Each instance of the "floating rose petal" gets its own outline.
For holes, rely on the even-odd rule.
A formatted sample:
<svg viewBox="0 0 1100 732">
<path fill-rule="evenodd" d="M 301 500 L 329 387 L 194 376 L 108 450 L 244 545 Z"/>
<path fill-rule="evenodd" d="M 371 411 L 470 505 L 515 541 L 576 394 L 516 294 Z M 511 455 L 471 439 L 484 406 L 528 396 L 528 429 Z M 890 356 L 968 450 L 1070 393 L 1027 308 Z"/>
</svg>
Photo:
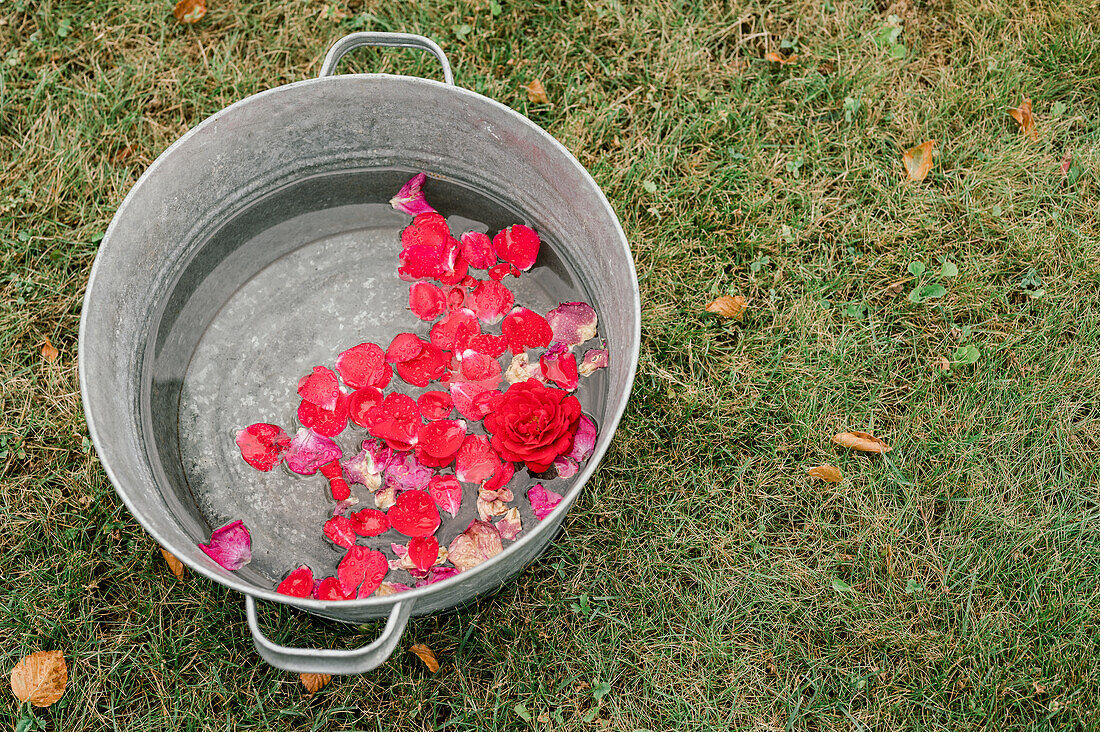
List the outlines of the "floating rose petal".
<svg viewBox="0 0 1100 732">
<path fill-rule="evenodd" d="M 502 392 L 492 389 L 488 389 L 475 396 L 472 403 L 472 410 L 483 418 L 496 409 L 503 398 Z"/>
<path fill-rule="evenodd" d="M 499 232 L 492 240 L 493 247 L 498 257 L 524 271 L 529 270 L 536 261 L 540 245 L 540 240 L 538 234 L 527 226 L 517 224 Z"/>
<path fill-rule="evenodd" d="M 515 470 L 513 463 L 509 462 L 503 462 L 501 466 L 491 478 L 483 484 L 481 491 L 499 491 L 507 485 L 514 476 Z"/>
<path fill-rule="evenodd" d="M 488 521 L 494 517 L 502 515 L 506 513 L 508 509 L 505 501 L 499 499 L 491 500 L 486 500 L 479 496 L 476 503 L 479 519 L 483 521 Z"/>
<path fill-rule="evenodd" d="M 467 419 L 473 421 L 480 421 L 484 416 L 474 402 L 474 400 L 489 389 L 476 383 L 460 382 L 452 382 L 450 386 L 450 395 L 457 410 Z"/>
<path fill-rule="evenodd" d="M 453 259 L 453 265 L 449 266 L 438 278 L 439 282 L 445 285 L 455 285 L 465 280 L 468 273 L 468 265 L 466 261 L 460 257 Z M 449 251 L 449 253 L 458 253 L 457 242 L 454 243 L 455 248 Z"/>
<path fill-rule="evenodd" d="M 342 466 L 340 460 L 334 460 L 320 467 L 320 471 L 329 481 L 331 494 L 334 500 L 341 502 L 350 499 L 350 487 L 343 477 Z"/>
<path fill-rule="evenodd" d="M 542 484 L 537 484 L 528 490 L 527 497 L 531 505 L 533 511 L 537 519 L 541 521 L 552 512 L 555 507 L 562 501 L 562 496 L 547 489 Z"/>
<path fill-rule="evenodd" d="M 395 505 L 389 509 L 389 517 L 392 527 L 401 533 L 411 537 L 432 535 L 440 524 L 440 517 L 434 501 L 426 491 L 418 490 L 409 490 L 397 497 Z"/>
<path fill-rule="evenodd" d="M 335 516 L 345 514 L 348 509 L 353 506 L 358 504 L 358 499 L 354 498 L 349 498 L 337 502 L 333 507 L 332 514 L 330 515 Z"/>
<path fill-rule="evenodd" d="M 597 315 L 592 306 L 585 302 L 571 302 L 561 304 L 547 313 L 546 320 L 553 332 L 553 342 L 571 347 L 589 340 L 597 334 Z"/>
<path fill-rule="evenodd" d="M 507 287 L 497 281 L 491 280 L 480 281 L 473 290 L 466 298 L 466 305 L 481 322 L 488 324 L 497 324 L 511 310 L 514 304 L 514 295 Z"/>
<path fill-rule="evenodd" d="M 447 311 L 450 312 L 462 307 L 465 300 L 468 294 L 467 288 L 459 286 L 451 288 L 447 294 Z"/>
<path fill-rule="evenodd" d="M 579 374 L 586 377 L 591 375 L 598 369 L 607 367 L 609 362 L 609 354 L 607 349 L 590 349 L 585 354 L 579 367 Z"/>
<path fill-rule="evenodd" d="M 417 459 L 426 466 L 439 468 L 448 466 L 454 459 L 455 454 L 463 443 L 463 439 L 466 435 L 466 422 L 459 420 L 440 420 L 422 425 L 419 429 L 417 447 Z"/>
<path fill-rule="evenodd" d="M 474 337 L 469 340 L 467 348 L 495 359 L 500 357 L 507 349 L 507 340 L 502 336 L 490 334 L 483 334 Z"/>
<path fill-rule="evenodd" d="M 415 490 L 425 490 L 432 475 L 432 470 L 419 462 L 414 453 L 399 453 L 387 469 L 385 475 L 385 485 L 398 491 Z"/>
<path fill-rule="evenodd" d="M 573 446 L 568 456 L 579 463 L 586 461 L 593 453 L 597 437 L 597 429 L 594 421 L 586 415 L 582 414 L 580 418 L 577 430 L 574 436 Z"/>
<path fill-rule="evenodd" d="M 355 533 L 361 536 L 372 537 L 383 533 L 391 527 L 387 514 L 377 509 L 366 508 L 351 514 L 352 527 Z"/>
<path fill-rule="evenodd" d="M 320 582 L 315 591 L 315 596 L 317 600 L 336 601 L 350 600 L 354 598 L 354 594 L 348 595 L 343 592 L 340 581 L 335 577 L 326 577 Z"/>
<path fill-rule="evenodd" d="M 395 367 L 399 376 L 408 383 L 416 386 L 423 387 L 427 386 L 431 381 L 440 379 L 446 371 L 447 360 L 442 350 L 432 343 L 424 343 L 419 355 L 409 360 L 397 363 Z"/>
<path fill-rule="evenodd" d="M 487 437 L 480 435 L 468 435 L 463 441 L 456 455 L 456 476 L 461 482 L 480 484 L 494 475 L 501 467 L 500 459 L 493 450 Z"/>
<path fill-rule="evenodd" d="M 432 326 L 430 333 L 430 339 L 432 344 L 445 351 L 461 351 L 466 349 L 471 338 L 481 334 L 480 326 L 473 312 L 466 307 L 452 312 Z"/>
<path fill-rule="evenodd" d="M 336 368 L 345 384 L 353 389 L 360 389 L 364 387 L 385 388 L 391 379 L 392 371 L 385 358 L 385 354 L 377 344 L 368 342 L 359 344 L 341 353 L 336 359 Z"/>
<path fill-rule="evenodd" d="M 559 387 L 568 391 L 573 391 L 578 387 L 579 376 L 576 358 L 565 345 L 558 345 L 545 352 L 540 356 L 540 366 L 543 377 L 547 380 L 551 381 Z"/>
<path fill-rule="evenodd" d="M 445 217 L 437 212 L 428 212 L 423 214 L 416 215 L 411 225 L 402 232 L 402 242 L 403 246 L 420 245 L 435 247 L 443 247 L 449 240 L 453 238 Z"/>
<path fill-rule="evenodd" d="M 414 588 L 404 584 L 392 582 L 382 582 L 375 594 L 376 597 L 381 597 L 393 595 L 402 592 L 409 591 Z"/>
<path fill-rule="evenodd" d="M 436 563 L 439 553 L 439 542 L 435 536 L 418 536 L 410 539 L 407 549 L 409 558 L 417 569 L 426 572 Z"/>
<path fill-rule="evenodd" d="M 436 567 L 431 570 L 426 578 L 416 582 L 416 587 L 420 587 L 442 581 L 459 574 L 459 570 L 452 567 Z"/>
<path fill-rule="evenodd" d="M 421 414 L 426 420 L 433 421 L 443 420 L 449 417 L 454 408 L 453 400 L 447 392 L 437 391 L 429 391 L 420 395 L 417 402 Z"/>
<path fill-rule="evenodd" d="M 314 583 L 313 573 L 310 567 L 302 565 L 289 573 L 279 584 L 276 589 L 278 593 L 290 596 L 303 598 L 310 597 L 313 591 Z"/>
<path fill-rule="evenodd" d="M 515 307 L 504 319 L 501 325 L 502 333 L 507 340 L 513 354 L 519 354 L 527 348 L 542 348 L 549 344 L 553 335 L 552 331 L 546 320 L 539 314 L 529 309 L 521 307 Z"/>
<path fill-rule="evenodd" d="M 442 262 L 444 254 L 440 248 L 422 245 L 412 245 L 404 248 L 399 255 L 402 263 L 398 270 L 399 277 L 405 281 L 413 281 L 426 278 L 437 278 L 443 273 Z M 411 226 L 404 231 L 414 230 Z"/>
<path fill-rule="evenodd" d="M 385 441 L 390 448 L 401 451 L 406 451 L 416 444 L 418 430 L 422 422 L 416 401 L 406 394 L 391 393 L 384 400 L 382 406 L 371 410 L 368 414 L 369 430 L 372 435 Z"/>
<path fill-rule="evenodd" d="M 409 308 L 417 318 L 426 321 L 431 321 L 443 314 L 447 309 L 447 297 L 441 288 L 429 282 L 419 281 L 412 284 L 409 291 Z"/>
<path fill-rule="evenodd" d="M 336 409 L 340 395 L 339 382 L 335 373 L 329 369 L 321 366 L 315 366 L 311 374 L 303 377 L 299 380 L 297 391 L 302 398 L 325 410 L 331 411 Z"/>
<path fill-rule="evenodd" d="M 461 505 L 463 489 L 458 479 L 452 475 L 433 475 L 430 480 L 428 486 L 428 492 L 440 509 L 450 514 L 452 518 L 457 514 Z"/>
<path fill-rule="evenodd" d="M 221 566 L 226 569 L 232 571 L 238 570 L 251 561 L 251 539 L 249 531 L 242 520 L 236 520 L 213 531 L 208 544 L 198 544 L 201 550 Z"/>
<path fill-rule="evenodd" d="M 342 590 L 345 594 L 354 595 L 357 589 L 360 590 L 359 597 L 367 596 L 375 591 L 384 579 L 389 569 L 388 561 L 383 553 L 363 546 L 351 546 L 337 568 L 337 575 Z M 361 584 L 366 591 L 361 590 Z"/>
<path fill-rule="evenodd" d="M 545 378 L 542 373 L 541 364 L 531 364 L 525 351 L 517 354 L 513 357 L 508 369 L 503 374 L 506 381 L 511 384 L 523 382 L 533 378 L 545 384 Z"/>
<path fill-rule="evenodd" d="M 300 423 L 305 427 L 325 437 L 334 437 L 343 431 L 347 425 L 349 413 L 348 409 L 349 397 L 341 393 L 338 398 L 336 408 L 332 410 L 326 410 L 306 400 L 302 401 L 297 410 L 297 416 Z"/>
<path fill-rule="evenodd" d="M 399 363 L 411 360 L 419 356 L 423 349 L 424 343 L 416 334 L 407 332 L 400 333 L 394 337 L 385 353 L 386 360 L 390 363 Z"/>
<path fill-rule="evenodd" d="M 292 472 L 302 475 L 312 475 L 323 465 L 331 462 L 342 457 L 342 449 L 330 439 L 305 428 L 300 428 L 292 440 L 285 454 L 284 458 L 288 467 Z"/>
<path fill-rule="evenodd" d="M 551 467 L 555 470 L 557 478 L 567 479 L 575 476 L 579 469 L 579 465 L 575 459 L 563 455 L 556 458 L 553 462 Z"/>
<path fill-rule="evenodd" d="M 365 486 L 372 492 L 378 489 L 381 485 L 381 476 L 382 470 L 377 466 L 371 453 L 364 449 L 351 458 L 344 460 L 341 464 L 345 480 Z"/>
<path fill-rule="evenodd" d="M 461 235 L 460 239 L 461 245 L 461 255 L 471 267 L 484 270 L 493 267 L 497 261 L 496 255 L 493 251 L 491 240 L 488 235 L 480 232 L 468 231 Z"/>
<path fill-rule="evenodd" d="M 375 493 L 375 505 L 380 510 L 385 511 L 392 507 L 396 502 L 396 488 L 392 485 L 389 485 Z"/>
<path fill-rule="evenodd" d="M 516 507 L 511 507 L 503 516 L 501 520 L 495 524 L 502 538 L 506 540 L 514 541 L 522 529 L 522 522 L 520 514 Z"/>
<path fill-rule="evenodd" d="M 348 416 L 352 422 L 361 427 L 369 427 L 370 423 L 368 417 L 370 410 L 376 407 L 380 407 L 383 401 L 383 392 L 378 388 L 367 386 L 355 390 L 347 399 L 347 406 Z"/>
<path fill-rule="evenodd" d="M 448 550 L 449 559 L 460 572 L 468 570 L 495 556 L 503 551 L 501 536 L 497 528 L 490 523 L 479 521 L 473 521 L 465 532 L 455 537 Z"/>
<path fill-rule="evenodd" d="M 494 358 L 471 349 L 467 349 L 460 354 L 460 375 L 462 381 L 477 382 L 487 388 L 495 388 L 499 385 L 502 378 L 502 370 L 498 361 Z"/>
<path fill-rule="evenodd" d="M 411 178 L 389 202 L 393 208 L 404 213 L 416 216 L 423 213 L 436 211 L 427 202 L 422 189 L 426 179 L 426 174 L 421 172 Z"/>
<path fill-rule="evenodd" d="M 357 536 L 356 529 L 356 523 L 347 517 L 338 515 L 333 517 L 326 521 L 323 527 L 323 532 L 325 536 L 335 544 L 344 548 L 348 548 L 355 544 Z"/>
<path fill-rule="evenodd" d="M 291 443 L 291 439 L 281 427 L 265 423 L 255 423 L 237 432 L 236 443 L 240 450 L 243 459 L 252 467 L 261 471 L 269 471 L 282 460 L 283 455 Z"/>
<path fill-rule="evenodd" d="M 501 282 L 505 276 L 511 275 L 518 278 L 522 272 L 513 265 L 508 263 L 502 263 L 491 267 L 488 271 L 489 276 L 493 281 Z"/>
</svg>

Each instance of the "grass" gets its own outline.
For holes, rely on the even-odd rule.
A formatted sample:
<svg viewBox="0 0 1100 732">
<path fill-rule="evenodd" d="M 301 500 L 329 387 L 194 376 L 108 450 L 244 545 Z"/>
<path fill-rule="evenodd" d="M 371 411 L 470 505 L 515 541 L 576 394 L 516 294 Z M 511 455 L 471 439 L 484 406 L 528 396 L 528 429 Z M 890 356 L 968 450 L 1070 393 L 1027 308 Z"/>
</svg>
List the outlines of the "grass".
<svg viewBox="0 0 1100 732">
<path fill-rule="evenodd" d="M 642 730 L 1099 729 L 1100 723 L 1100 502 L 1098 493 L 1100 318 L 1100 27 L 1094 2 L 945 1 L 858 3 L 824 0 L 774 4 L 504 0 L 496 17 L 490 3 L 211 0 L 208 16 L 192 28 L 174 23 L 169 2 L 3 0 L 0 17 L 0 464 L 5 531 L 0 539 L 0 654 L 4 670 L 31 650 L 62 648 L 71 667 L 69 691 L 49 710 L 24 711 L 8 696 L 3 709 L 56 729 L 200 730 L 569 729 Z M 248 94 L 315 74 L 329 42 L 356 28 L 430 34 L 449 52 L 459 83 L 522 110 L 573 150 L 607 192 L 632 241 L 642 288 L 644 342 L 633 401 L 607 459 L 552 549 L 515 582 L 472 608 L 413 621 L 392 660 L 373 674 L 342 678 L 308 698 L 295 676 L 264 666 L 250 647 L 239 597 L 193 575 L 179 583 L 115 496 L 87 442 L 77 391 L 76 336 L 82 291 L 99 237 L 136 176 L 172 141 L 203 118 Z M 284 641 L 351 646 L 374 634 L 268 608 L 266 626 Z M 912 259 L 938 267 L 941 256 L 959 266 L 943 298 L 918 304 L 906 300 Z M 435 75 L 434 64 L 410 51 L 356 52 L 345 68 Z M 921 185 L 902 181 L 901 149 L 936 138 L 936 167 Z M 895 447 L 885 459 L 846 453 L 828 439 L 847 428 L 872 432 Z M 745 322 L 721 322 L 701 311 L 713 297 L 729 293 L 749 298 Z M 1005 111 L 1027 96 L 1035 102 L 1039 141 L 1021 137 Z M 810 482 L 804 470 L 827 461 L 844 471 L 839 485 Z M 891 17 L 900 26 L 901 59 L 875 41 Z M 429 644 L 444 666 L 433 676 L 406 649 Z M 937 367 L 965 344 L 981 350 L 977 364 Z M 520 87 L 538 77 L 553 104 L 530 105 Z M 782 47 L 800 58 L 780 68 L 761 57 Z M 62 351 L 54 364 L 38 355 L 45 336 Z"/>
</svg>

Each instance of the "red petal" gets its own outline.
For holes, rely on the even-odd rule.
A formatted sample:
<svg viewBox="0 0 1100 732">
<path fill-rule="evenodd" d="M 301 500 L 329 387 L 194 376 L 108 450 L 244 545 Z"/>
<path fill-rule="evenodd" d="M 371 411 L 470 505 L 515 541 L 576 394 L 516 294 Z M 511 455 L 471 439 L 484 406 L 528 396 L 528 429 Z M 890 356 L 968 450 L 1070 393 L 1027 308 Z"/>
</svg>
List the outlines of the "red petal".
<svg viewBox="0 0 1100 732">
<path fill-rule="evenodd" d="M 499 258 L 514 265 L 521 270 L 527 271 L 536 261 L 540 245 L 538 234 L 533 230 L 521 224 L 517 224 L 501 231 L 493 238 L 492 243 L 495 251 Z"/>
<path fill-rule="evenodd" d="M 430 334 L 431 343 L 444 351 L 460 351 L 465 349 L 470 339 L 480 334 L 480 327 L 473 312 L 465 308 L 452 312 L 432 326 Z"/>
<path fill-rule="evenodd" d="M 514 304 L 514 295 L 509 289 L 499 282 L 492 280 L 479 281 L 475 288 L 466 299 L 466 304 L 473 312 L 478 319 L 487 324 L 494 324 L 500 321 L 512 308 Z"/>
<path fill-rule="evenodd" d="M 299 422 L 305 427 L 323 436 L 330 437 L 338 435 L 345 429 L 348 419 L 348 397 L 341 393 L 334 410 L 325 410 L 308 401 L 303 400 L 298 407 L 297 414 Z"/>
<path fill-rule="evenodd" d="M 447 298 L 442 290 L 437 285 L 423 281 L 419 281 L 412 284 L 409 291 L 409 308 L 420 320 L 431 321 L 443 314 L 447 308 Z"/>
<path fill-rule="evenodd" d="M 339 458 L 321 466 L 318 471 L 328 480 L 343 476 L 343 470 Z"/>
<path fill-rule="evenodd" d="M 453 267 L 449 268 L 445 265 L 442 273 L 437 278 L 440 283 L 447 285 L 454 285 L 459 283 L 464 280 L 468 272 L 468 264 L 463 258 L 457 258 L 454 263 Z"/>
<path fill-rule="evenodd" d="M 435 475 L 429 480 L 428 492 L 441 510 L 448 512 L 452 517 L 456 515 L 461 505 L 463 489 L 457 478 L 452 475 Z"/>
<path fill-rule="evenodd" d="M 342 516 L 334 516 L 324 523 L 323 530 L 324 535 L 337 545 L 347 548 L 355 544 L 356 538 L 356 534 L 353 523 L 349 518 Z"/>
<path fill-rule="evenodd" d="M 445 419 L 452 413 L 454 406 L 452 398 L 448 393 L 440 391 L 430 391 L 422 393 L 417 402 L 421 415 L 427 420 L 434 421 Z"/>
<path fill-rule="evenodd" d="M 473 382 L 480 382 L 488 388 L 496 388 L 502 379 L 502 368 L 499 362 L 493 357 L 479 353 L 471 348 L 461 353 L 460 374 L 463 380 Z"/>
<path fill-rule="evenodd" d="M 316 588 L 315 597 L 319 600 L 346 600 L 353 599 L 354 595 L 346 595 L 342 590 L 340 581 L 335 577 L 325 577 Z"/>
<path fill-rule="evenodd" d="M 380 407 L 383 401 L 383 392 L 379 389 L 370 386 L 366 386 L 356 390 L 348 397 L 347 408 L 349 418 L 357 425 L 361 427 L 368 427 L 370 423 L 368 419 L 368 413 L 372 408 Z M 390 369 L 387 363 L 386 368 Z"/>
<path fill-rule="evenodd" d="M 490 334 L 482 334 L 469 339 L 468 350 L 472 350 L 493 358 L 499 358 L 507 349 L 507 339 L 502 336 Z"/>
<path fill-rule="evenodd" d="M 428 492 L 420 490 L 408 490 L 397 496 L 395 504 L 389 509 L 389 516 L 392 528 L 410 537 L 432 535 L 439 526 L 440 518 L 435 503 Z"/>
<path fill-rule="evenodd" d="M 288 574 L 276 588 L 277 592 L 285 595 L 304 598 L 309 597 L 312 593 L 314 582 L 313 574 L 310 567 L 303 565 L 297 568 Z"/>
<path fill-rule="evenodd" d="M 469 266 L 478 269 L 489 269 L 497 263 L 497 258 L 492 249 L 491 241 L 487 234 L 469 231 L 461 235 L 461 255 L 468 262 Z"/>
<path fill-rule="evenodd" d="M 346 481 L 340 476 L 329 481 L 330 491 L 333 499 L 337 501 L 343 501 L 350 498 L 350 487 Z"/>
<path fill-rule="evenodd" d="M 325 410 L 331 411 L 336 409 L 340 394 L 339 383 L 335 373 L 329 369 L 321 366 L 315 366 L 312 373 L 300 379 L 297 388 L 298 394 L 305 400 Z"/>
<path fill-rule="evenodd" d="M 514 354 L 518 354 L 528 348 L 541 348 L 547 346 L 550 342 L 553 334 L 551 328 L 543 317 L 534 311 L 521 307 L 515 307 L 504 319 L 501 326 L 503 335 L 507 339 L 509 347 Z"/>
<path fill-rule="evenodd" d="M 491 447 L 487 437 L 480 435 L 470 435 L 465 438 L 456 456 L 456 475 L 461 482 L 480 484 L 492 477 L 501 469 L 501 461 Z"/>
<path fill-rule="evenodd" d="M 264 423 L 255 423 L 236 433 L 236 443 L 240 450 L 243 459 L 252 467 L 261 471 L 269 471 L 281 461 L 283 454 L 291 443 L 291 439 L 283 429 L 275 425 Z"/>
<path fill-rule="evenodd" d="M 385 355 L 380 347 L 373 343 L 362 343 L 341 353 L 336 360 L 336 368 L 345 384 L 354 389 L 358 389 L 368 386 L 383 388 L 388 384 L 392 372 L 385 360 Z"/>
<path fill-rule="evenodd" d="M 455 382 L 450 385 L 450 393 L 456 409 L 468 420 L 477 421 L 481 420 L 485 415 L 474 405 L 474 399 L 483 393 L 489 391 L 488 387 L 484 387 L 476 382 Z"/>
<path fill-rule="evenodd" d="M 515 470 L 513 463 L 504 461 L 496 472 L 482 487 L 483 490 L 489 490 L 496 491 L 502 488 L 508 484 L 514 476 Z"/>
<path fill-rule="evenodd" d="M 407 548 L 408 556 L 419 570 L 426 572 L 435 564 L 439 555 L 439 543 L 435 536 L 419 536 L 411 538 Z"/>
<path fill-rule="evenodd" d="M 494 281 L 501 282 L 505 276 L 512 274 L 517 277 L 520 271 L 508 263 L 501 263 L 489 269 L 488 272 L 489 277 Z"/>
<path fill-rule="evenodd" d="M 462 307 L 467 295 L 467 290 L 465 287 L 457 286 L 451 288 L 447 294 L 447 311 L 453 311 Z"/>
<path fill-rule="evenodd" d="M 431 381 L 440 379 L 446 371 L 447 362 L 440 348 L 431 343 L 423 343 L 422 351 L 416 357 L 396 364 L 396 371 L 403 380 L 410 384 L 421 387 L 427 386 Z"/>
<path fill-rule="evenodd" d="M 541 355 L 540 360 L 541 371 L 544 377 L 552 381 L 558 386 L 565 390 L 572 391 L 576 389 L 579 381 L 579 374 L 576 359 L 573 353 L 564 348 L 559 349 L 553 349 Z"/>
<path fill-rule="evenodd" d="M 466 422 L 459 420 L 441 420 L 422 425 L 419 429 L 417 446 L 431 456 L 438 459 L 452 457 L 462 444 L 466 434 Z"/>
<path fill-rule="evenodd" d="M 404 248 L 399 256 L 402 263 L 398 270 L 399 277 L 403 280 L 408 281 L 438 277 L 442 272 L 441 260 L 442 256 L 438 248 L 420 245 L 414 245 Z"/>
<path fill-rule="evenodd" d="M 353 528 L 356 533 L 361 536 L 371 537 L 376 536 L 387 531 L 390 527 L 389 519 L 385 513 L 376 509 L 367 508 L 351 514 L 350 518 L 353 523 Z"/>
<path fill-rule="evenodd" d="M 416 334 L 410 333 L 400 333 L 396 335 L 387 349 L 385 355 L 386 360 L 391 363 L 401 363 L 412 359 L 419 355 L 423 349 L 424 343 Z"/>
<path fill-rule="evenodd" d="M 383 553 L 363 546 L 352 546 L 348 551 L 337 567 L 337 575 L 341 589 L 345 595 L 350 595 L 354 596 L 357 589 L 364 584 L 370 587 L 368 594 L 376 589 L 380 585 L 389 569 L 388 561 Z"/>
</svg>

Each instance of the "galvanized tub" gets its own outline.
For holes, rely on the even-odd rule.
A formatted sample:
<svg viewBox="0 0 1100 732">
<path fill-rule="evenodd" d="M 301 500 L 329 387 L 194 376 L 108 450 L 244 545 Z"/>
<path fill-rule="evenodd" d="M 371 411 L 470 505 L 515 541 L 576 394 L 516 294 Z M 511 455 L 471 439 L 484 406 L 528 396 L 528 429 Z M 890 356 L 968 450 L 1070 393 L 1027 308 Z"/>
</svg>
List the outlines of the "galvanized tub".
<svg viewBox="0 0 1100 732">
<path fill-rule="evenodd" d="M 208 118 L 177 141 L 154 162 L 124 199 L 102 242 L 89 279 L 80 325 L 79 366 L 83 404 L 96 452 L 122 500 L 149 533 L 192 570 L 243 594 L 255 647 L 268 663 L 297 672 L 360 673 L 382 664 L 396 645 L 409 618 L 453 607 L 495 590 L 543 552 L 605 453 L 626 405 L 637 364 L 640 333 L 639 291 L 628 242 L 605 196 L 579 162 L 546 132 L 505 105 L 454 85 L 443 50 L 426 38 L 405 34 L 357 33 L 337 41 L 324 61 L 320 77 L 257 93 Z M 400 330 L 405 286 L 395 277 L 398 233 L 409 220 L 384 203 L 411 172 L 428 170 L 439 199 L 434 205 L 488 229 L 524 220 L 552 244 L 540 258 L 541 278 L 531 277 L 516 297 L 544 312 L 561 292 L 581 291 L 597 309 L 611 362 L 581 401 L 601 427 L 594 453 L 565 491 L 562 503 L 501 554 L 453 578 L 396 595 L 338 602 L 287 597 L 273 591 L 281 570 L 277 553 L 320 552 L 318 514 L 304 483 L 288 483 L 286 474 L 248 472 L 226 435 L 253 421 L 290 422 L 295 378 L 329 359 L 333 342 L 386 341 Z M 380 638 L 351 651 L 284 647 L 265 638 L 257 624 L 256 599 L 288 604 L 319 616 L 349 622 L 389 617 Z M 442 63 L 445 83 L 414 77 L 380 74 L 332 75 L 337 61 L 345 52 L 362 44 L 427 49 Z M 244 516 L 253 532 L 254 562 L 234 574 L 213 563 L 197 546 L 220 521 Z"/>
</svg>

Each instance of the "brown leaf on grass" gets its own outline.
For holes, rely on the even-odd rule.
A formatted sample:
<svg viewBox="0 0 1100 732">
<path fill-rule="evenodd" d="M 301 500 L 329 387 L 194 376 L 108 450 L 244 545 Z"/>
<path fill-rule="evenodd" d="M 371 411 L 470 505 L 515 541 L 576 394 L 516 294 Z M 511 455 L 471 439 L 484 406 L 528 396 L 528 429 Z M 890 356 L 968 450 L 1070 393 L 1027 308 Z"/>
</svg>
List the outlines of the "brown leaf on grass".
<svg viewBox="0 0 1100 732">
<path fill-rule="evenodd" d="M 939 370 L 945 372 L 950 372 L 951 368 L 951 361 L 942 355 L 937 357 L 934 361 L 934 367 Z"/>
<path fill-rule="evenodd" d="M 747 307 L 747 300 L 742 296 L 723 296 L 718 298 L 706 306 L 706 311 L 717 314 L 723 317 L 738 320 L 742 320 Z"/>
<path fill-rule="evenodd" d="M 539 79 L 535 79 L 522 88 L 526 90 L 528 98 L 531 103 L 536 103 L 549 104 L 549 100 L 545 89 L 542 83 Z"/>
<path fill-rule="evenodd" d="M 1073 161 L 1072 151 L 1068 148 L 1061 159 L 1061 171 L 1062 177 L 1067 177 Z"/>
<path fill-rule="evenodd" d="M 850 432 L 839 433 L 832 438 L 834 442 L 840 445 L 859 451 L 878 453 L 885 453 L 893 450 L 890 446 L 877 438 L 867 433 L 854 431 Z"/>
<path fill-rule="evenodd" d="M 840 470 L 834 466 L 826 464 L 813 467 L 807 469 L 807 475 L 813 478 L 817 478 L 830 483 L 836 483 L 842 481 L 842 475 Z"/>
<path fill-rule="evenodd" d="M 173 14 L 177 21 L 186 24 L 193 24 L 200 20 L 206 13 L 206 0 L 179 0 L 174 7 Z"/>
<path fill-rule="evenodd" d="M 793 54 L 789 56 L 785 57 L 776 52 L 767 52 L 764 56 L 765 60 L 783 65 L 784 65 L 796 62 L 798 58 L 798 54 Z"/>
<path fill-rule="evenodd" d="M 59 355 L 59 351 L 52 343 L 48 337 L 44 337 L 44 343 L 41 348 L 41 355 L 47 362 L 55 362 Z"/>
<path fill-rule="evenodd" d="M 895 296 L 899 295 L 903 291 L 904 287 L 908 280 L 899 280 L 888 285 L 883 291 L 885 295 Z"/>
<path fill-rule="evenodd" d="M 38 707 L 48 707 L 58 701 L 65 691 L 68 679 L 67 667 L 62 652 L 54 650 L 32 653 L 18 662 L 11 672 L 11 689 L 15 696 Z"/>
<path fill-rule="evenodd" d="M 311 695 L 315 693 L 324 687 L 331 681 L 332 677 L 330 674 L 314 673 L 303 673 L 299 675 L 302 684 Z"/>
<path fill-rule="evenodd" d="M 183 580 L 187 571 L 181 561 L 172 554 L 162 547 L 160 550 L 165 561 L 172 572 L 178 580 Z"/>
<path fill-rule="evenodd" d="M 918 182 L 923 181 L 933 166 L 933 150 L 936 140 L 930 140 L 906 150 L 903 155 L 903 160 L 909 180 Z"/>
<path fill-rule="evenodd" d="M 418 656 L 428 668 L 431 673 L 435 673 L 439 670 L 440 666 L 433 651 L 427 646 L 423 644 L 412 645 L 409 650 Z"/>
<path fill-rule="evenodd" d="M 1031 100 L 1025 97 L 1018 108 L 1008 110 L 1009 113 L 1017 123 L 1020 129 L 1020 133 L 1034 141 L 1038 139 L 1038 134 L 1034 117 L 1032 113 Z"/>
</svg>

